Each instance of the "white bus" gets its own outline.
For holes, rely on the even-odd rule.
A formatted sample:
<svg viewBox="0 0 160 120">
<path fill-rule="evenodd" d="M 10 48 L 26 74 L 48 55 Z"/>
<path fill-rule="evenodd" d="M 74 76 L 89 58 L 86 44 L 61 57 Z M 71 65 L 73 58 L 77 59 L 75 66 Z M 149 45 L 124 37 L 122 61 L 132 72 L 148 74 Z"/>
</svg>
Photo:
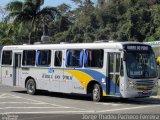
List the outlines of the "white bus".
<svg viewBox="0 0 160 120">
<path fill-rule="evenodd" d="M 158 84 L 156 63 L 154 54 L 151 46 L 139 43 L 131 42 L 110 42 L 106 43 L 88 43 L 66 44 L 62 44 L 26 45 L 8 46 L 4 46 L 2 50 L 1 64 L 2 78 L 2 84 L 13 86 L 18 86 L 26 88 L 28 94 L 35 94 L 39 90 L 44 90 L 56 92 L 85 94 L 92 95 L 93 101 L 99 101 L 105 96 L 118 96 L 124 98 L 142 97 L 146 97 L 154 95 L 157 95 Z"/>
</svg>

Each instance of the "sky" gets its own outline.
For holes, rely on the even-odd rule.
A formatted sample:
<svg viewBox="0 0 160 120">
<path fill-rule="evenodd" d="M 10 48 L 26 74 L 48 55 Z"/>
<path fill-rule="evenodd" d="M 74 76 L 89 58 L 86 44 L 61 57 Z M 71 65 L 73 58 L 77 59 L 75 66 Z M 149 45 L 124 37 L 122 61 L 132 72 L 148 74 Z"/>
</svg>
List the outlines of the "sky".
<svg viewBox="0 0 160 120">
<path fill-rule="evenodd" d="M 43 0 L 46 2 L 44 4 L 47 6 L 55 6 L 59 5 L 63 3 L 69 4 L 72 8 L 75 8 L 77 6 L 70 0 Z M 11 1 L 14 1 L 12 0 L 0 0 L 0 6 L 3 7 L 8 3 Z M 97 0 L 92 0 L 94 2 Z"/>
<path fill-rule="evenodd" d="M 43 0 L 45 1 L 44 5 L 47 6 L 56 6 L 61 4 L 64 3 L 71 5 L 73 7 L 75 7 L 75 4 L 70 0 Z M 8 3 L 11 1 L 14 1 L 12 0 L 0 0 L 0 6 L 3 7 Z"/>
<path fill-rule="evenodd" d="M 71 8 L 74 8 L 72 9 L 76 8 L 76 4 L 75 4 L 70 0 L 44 0 L 44 6 L 54 6 L 55 7 L 63 3 L 65 3 L 71 6 Z M 3 19 L 6 14 L 5 10 L 2 8 L 5 8 L 6 4 L 12 1 L 15 1 L 13 0 L 0 0 L 0 20 Z"/>
<path fill-rule="evenodd" d="M 63 3 L 65 3 L 69 5 L 71 5 L 69 6 L 73 9 L 76 8 L 76 4 L 74 3 L 70 0 L 44 0 L 45 2 L 44 1 L 44 6 L 54 6 L 55 7 Z M 5 13 L 3 9 L 4 7 L 5 9 L 5 5 L 10 2 L 15 0 L 0 0 L 0 19 L 4 17 L 3 16 Z M 95 3 L 96 0 L 93 0 L 91 1 Z"/>
</svg>

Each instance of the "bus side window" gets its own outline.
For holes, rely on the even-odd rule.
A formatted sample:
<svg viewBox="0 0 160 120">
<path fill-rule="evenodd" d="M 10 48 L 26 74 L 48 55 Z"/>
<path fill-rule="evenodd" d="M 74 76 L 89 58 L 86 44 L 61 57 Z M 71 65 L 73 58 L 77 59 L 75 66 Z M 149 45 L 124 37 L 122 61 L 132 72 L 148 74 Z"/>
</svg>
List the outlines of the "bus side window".
<svg viewBox="0 0 160 120">
<path fill-rule="evenodd" d="M 120 59 L 120 54 L 116 54 L 116 72 L 120 72 L 120 66 L 121 68 L 120 64 L 121 58 Z"/>
<path fill-rule="evenodd" d="M 2 65 L 11 65 L 12 63 L 12 51 L 3 51 L 2 58 Z"/>
<path fill-rule="evenodd" d="M 54 64 L 54 66 L 59 67 L 61 67 L 62 63 L 62 51 L 55 51 Z"/>
<path fill-rule="evenodd" d="M 85 60 L 84 66 L 87 67 L 95 67 L 102 68 L 103 66 L 104 51 L 101 49 L 95 49 L 93 50 L 87 50 L 85 51 L 85 55 L 84 62 Z"/>
<path fill-rule="evenodd" d="M 35 66 L 35 61 L 36 51 L 34 50 L 24 50 L 23 52 L 23 56 L 22 65 L 25 66 Z"/>
<path fill-rule="evenodd" d="M 51 60 L 51 51 L 49 50 L 38 50 L 36 56 L 36 65 L 38 66 L 42 66 L 47 67 L 45 66 L 50 66 Z"/>
<path fill-rule="evenodd" d="M 83 50 L 67 50 L 66 55 L 66 66 L 69 67 L 82 67 L 83 65 Z"/>
</svg>

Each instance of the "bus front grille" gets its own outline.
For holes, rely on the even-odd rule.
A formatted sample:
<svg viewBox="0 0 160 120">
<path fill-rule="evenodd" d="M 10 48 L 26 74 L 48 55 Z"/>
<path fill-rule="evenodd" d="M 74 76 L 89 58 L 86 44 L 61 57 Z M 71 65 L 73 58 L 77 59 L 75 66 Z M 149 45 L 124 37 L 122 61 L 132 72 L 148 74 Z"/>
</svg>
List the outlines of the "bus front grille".
<svg viewBox="0 0 160 120">
<path fill-rule="evenodd" d="M 153 89 L 154 85 L 154 81 L 152 80 L 145 80 L 141 81 L 136 81 L 134 85 L 134 88 L 138 90 L 149 90 Z"/>
</svg>

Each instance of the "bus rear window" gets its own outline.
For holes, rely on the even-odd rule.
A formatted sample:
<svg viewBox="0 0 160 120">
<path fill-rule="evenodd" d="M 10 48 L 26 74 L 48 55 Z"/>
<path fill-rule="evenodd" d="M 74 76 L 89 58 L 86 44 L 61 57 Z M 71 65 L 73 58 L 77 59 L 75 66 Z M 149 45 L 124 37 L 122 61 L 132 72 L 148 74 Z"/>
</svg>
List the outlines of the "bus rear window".
<svg viewBox="0 0 160 120">
<path fill-rule="evenodd" d="M 102 68 L 103 67 L 103 63 L 104 51 L 100 49 L 96 49 L 92 50 L 89 49 L 85 51 L 85 58 L 84 62 L 85 60 L 84 66 L 87 67 L 95 67 Z"/>
<path fill-rule="evenodd" d="M 11 65 L 12 63 L 12 51 L 3 51 L 2 60 L 2 65 Z"/>
<path fill-rule="evenodd" d="M 22 65 L 25 66 L 35 66 L 35 59 L 36 51 L 34 50 L 24 50 L 23 53 L 23 58 Z"/>
</svg>

